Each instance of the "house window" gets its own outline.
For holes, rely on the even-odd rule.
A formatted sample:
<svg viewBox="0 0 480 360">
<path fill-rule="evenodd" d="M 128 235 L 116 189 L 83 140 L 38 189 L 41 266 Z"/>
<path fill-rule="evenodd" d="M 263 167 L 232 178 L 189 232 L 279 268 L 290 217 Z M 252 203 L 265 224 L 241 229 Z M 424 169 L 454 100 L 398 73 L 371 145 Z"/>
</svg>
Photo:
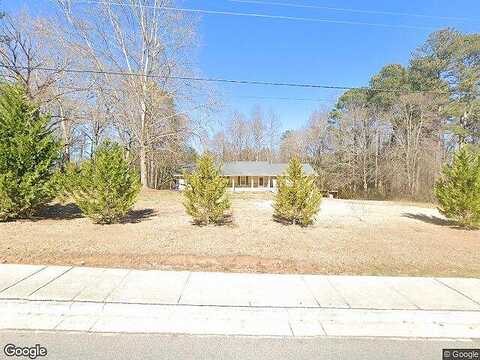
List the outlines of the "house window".
<svg viewBox="0 0 480 360">
<path fill-rule="evenodd" d="M 264 179 L 265 178 L 261 177 L 259 179 L 259 186 L 263 186 L 262 187 L 264 186 Z"/>
<path fill-rule="evenodd" d="M 240 176 L 239 179 L 239 185 L 242 186 L 246 186 L 248 182 L 248 177 L 246 176 Z"/>
</svg>

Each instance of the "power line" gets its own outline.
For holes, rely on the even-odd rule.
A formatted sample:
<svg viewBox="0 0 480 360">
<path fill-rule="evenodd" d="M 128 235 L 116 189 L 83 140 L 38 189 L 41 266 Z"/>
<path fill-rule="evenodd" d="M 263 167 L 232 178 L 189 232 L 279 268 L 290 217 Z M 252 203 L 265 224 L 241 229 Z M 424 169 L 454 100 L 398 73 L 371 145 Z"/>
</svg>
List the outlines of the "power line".
<svg viewBox="0 0 480 360">
<path fill-rule="evenodd" d="M 333 100 L 324 99 L 320 98 L 309 98 L 287 97 L 260 96 L 229 95 L 225 97 L 232 98 L 254 99 L 261 100 L 276 100 L 295 101 L 318 102 L 328 102 Z M 78 87 L 72 86 L 57 86 L 57 88 L 75 91 L 76 92 L 90 92 L 94 90 L 93 86 Z M 115 88 L 110 87 L 106 88 L 102 88 L 103 90 L 110 91 L 128 92 L 129 90 L 125 88 Z"/>
<path fill-rule="evenodd" d="M 298 101 L 325 102 L 332 101 L 327 99 L 317 98 L 309 98 L 287 97 L 261 96 L 239 95 L 226 95 L 226 97 L 231 98 L 255 99 L 262 100 L 275 100 Z M 82 87 L 78 86 L 68 86 L 60 85 L 55 87 L 60 89 L 71 90 L 74 92 L 90 92 L 95 90 L 94 86 L 86 86 Z M 107 88 L 102 88 L 102 90 L 109 91 L 129 92 L 128 88 L 109 87 Z"/>
<path fill-rule="evenodd" d="M 246 96 L 235 95 L 229 97 L 238 98 L 252 99 L 267 100 L 276 100 L 297 101 L 318 102 L 328 102 L 328 100 L 327 99 L 323 99 L 317 98 L 319 99 L 313 98 L 302 98 L 282 97 L 277 97 L 257 96 Z"/>
<path fill-rule="evenodd" d="M 395 88 L 386 89 L 382 88 L 360 87 L 348 86 L 328 85 L 308 83 L 300 83 L 273 81 L 251 80 L 215 78 L 191 77 L 187 76 L 169 76 L 168 79 L 190 81 L 211 82 L 235 84 L 246 84 L 251 85 L 274 86 L 319 89 L 342 90 L 364 90 L 395 93 L 422 93 L 445 94 L 449 94 L 448 92 L 435 90 L 426 90 L 406 91 L 405 89 Z M 83 74 L 113 75 L 118 76 L 127 76 L 165 79 L 165 76 L 159 75 L 146 75 L 138 73 L 99 70 L 79 69 L 58 69 L 47 67 L 35 67 L 31 68 L 24 66 L 17 66 L 14 68 L 25 70 L 29 69 L 33 71 L 36 70 Z M 0 64 L 0 67 L 11 69 L 11 66 Z"/>
<path fill-rule="evenodd" d="M 157 9 L 167 11 L 173 11 L 217 15 L 222 15 L 244 17 L 249 17 L 269 19 L 307 22 L 316 23 L 321 23 L 360 26 L 367 26 L 387 28 L 395 28 L 415 30 L 429 30 L 427 31 L 437 30 L 437 28 L 433 27 L 409 25 L 400 25 L 380 23 L 364 22 L 357 21 L 337 20 L 315 18 L 279 15 L 275 15 L 260 13 L 249 13 L 229 11 L 212 10 L 193 8 L 183 8 L 166 6 L 164 7 L 158 7 L 151 5 L 135 5 L 110 1 L 80 0 L 75 0 L 74 3 L 85 4 L 100 4 L 107 5 L 149 8 Z"/>
<path fill-rule="evenodd" d="M 319 98 L 309 98 L 287 97 L 260 96 L 240 95 L 228 95 L 225 97 L 232 98 L 254 99 L 263 100 L 276 100 L 299 101 L 324 102 L 330 101 L 331 100 Z M 94 86 L 77 87 L 79 86 L 57 86 L 57 88 L 75 91 L 80 92 L 89 92 L 94 90 Z M 108 91 L 113 91 L 128 92 L 129 90 L 125 88 L 119 88 L 110 87 L 101 89 Z"/>
<path fill-rule="evenodd" d="M 388 11 L 370 10 L 347 8 L 343 8 L 324 6 L 314 5 L 298 4 L 282 2 L 271 1 L 249 0 L 227 0 L 227 1 L 235 3 L 255 4 L 260 5 L 264 5 L 279 6 L 295 8 L 314 9 L 344 12 L 357 13 L 364 14 L 383 15 L 398 16 L 411 17 L 426 18 L 446 20 L 463 21 L 478 21 L 478 20 L 467 18 L 461 17 L 439 16 L 433 15 L 421 14 L 398 12 Z"/>
</svg>

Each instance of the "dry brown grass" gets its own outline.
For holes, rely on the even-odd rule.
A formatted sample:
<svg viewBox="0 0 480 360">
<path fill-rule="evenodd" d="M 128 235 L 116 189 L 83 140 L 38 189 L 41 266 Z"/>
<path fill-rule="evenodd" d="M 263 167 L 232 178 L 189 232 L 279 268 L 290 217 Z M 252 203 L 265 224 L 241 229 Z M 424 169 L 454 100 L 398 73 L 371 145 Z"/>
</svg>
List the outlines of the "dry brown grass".
<svg viewBox="0 0 480 360">
<path fill-rule="evenodd" d="M 122 224 L 108 225 L 95 225 L 80 215 L 74 205 L 54 205 L 45 211 L 35 220 L 0 223 L 0 261 L 11 263 L 68 264 L 96 266 L 228 271 L 289 272 L 334 274 L 480 276 L 480 231 L 461 230 L 440 216 L 434 208 L 393 202 L 342 200 L 325 200 L 315 225 L 308 228 L 283 225 L 272 221 L 271 194 L 234 194 L 233 199 L 234 223 L 226 226 L 211 226 L 201 227 L 192 225 L 182 206 L 180 193 L 166 191 L 147 191 L 142 194 L 135 210 Z"/>
</svg>

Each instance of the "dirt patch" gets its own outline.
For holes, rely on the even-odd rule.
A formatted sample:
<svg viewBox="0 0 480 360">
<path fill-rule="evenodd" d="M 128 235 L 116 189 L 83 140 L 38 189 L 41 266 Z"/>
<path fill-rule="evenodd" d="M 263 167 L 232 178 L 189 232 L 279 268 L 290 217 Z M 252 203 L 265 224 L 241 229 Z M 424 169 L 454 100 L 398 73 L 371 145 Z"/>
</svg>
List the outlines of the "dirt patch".
<svg viewBox="0 0 480 360">
<path fill-rule="evenodd" d="M 166 191 L 149 191 L 143 193 L 135 209 L 121 224 L 107 225 L 95 225 L 81 215 L 72 204 L 53 204 L 34 220 L 0 223 L 0 261 L 11 263 L 74 265 L 152 269 L 180 269 L 185 270 L 294 273 L 401 275 L 480 276 L 480 231 L 461 230 L 441 216 L 434 207 L 391 202 L 324 199 L 320 213 L 313 227 L 305 228 L 283 225 L 272 221 L 271 194 L 243 194 L 233 196 L 233 223 L 226 226 L 193 226 L 183 208 L 180 194 Z"/>
</svg>

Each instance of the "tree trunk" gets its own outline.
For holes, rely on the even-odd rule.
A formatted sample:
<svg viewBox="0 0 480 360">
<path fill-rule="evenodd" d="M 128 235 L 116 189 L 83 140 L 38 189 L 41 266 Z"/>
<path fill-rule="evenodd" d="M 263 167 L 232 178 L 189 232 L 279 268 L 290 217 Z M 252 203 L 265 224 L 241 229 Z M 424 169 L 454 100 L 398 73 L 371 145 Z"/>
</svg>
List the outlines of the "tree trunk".
<svg viewBox="0 0 480 360">
<path fill-rule="evenodd" d="M 379 140 L 378 127 L 376 130 L 375 138 L 376 137 L 375 156 L 375 190 L 378 192 L 379 183 L 378 178 L 378 169 L 379 163 L 378 165 L 379 149 Z"/>
<path fill-rule="evenodd" d="M 142 84 L 143 88 L 143 97 L 141 101 L 141 111 L 140 134 L 140 177 L 141 183 L 143 188 L 148 188 L 148 176 L 146 146 L 146 136 L 147 138 L 146 129 L 146 104 L 144 99 L 146 90 L 145 89 L 145 84 Z"/>
<path fill-rule="evenodd" d="M 366 149 L 364 149 L 363 159 L 362 163 L 363 167 L 363 188 L 364 194 L 366 194 L 368 189 L 368 181 L 367 176 L 368 178 L 367 169 L 367 156 Z"/>
<path fill-rule="evenodd" d="M 140 146 L 140 175 L 141 183 L 143 188 L 148 188 L 147 167 L 146 151 L 145 146 L 146 145 L 142 144 Z"/>
<path fill-rule="evenodd" d="M 65 117 L 64 110 L 63 112 L 63 108 L 60 104 L 60 111 L 61 123 L 63 142 L 63 162 L 64 164 L 70 161 L 70 140 L 69 127 L 67 123 L 68 120 Z"/>
</svg>

